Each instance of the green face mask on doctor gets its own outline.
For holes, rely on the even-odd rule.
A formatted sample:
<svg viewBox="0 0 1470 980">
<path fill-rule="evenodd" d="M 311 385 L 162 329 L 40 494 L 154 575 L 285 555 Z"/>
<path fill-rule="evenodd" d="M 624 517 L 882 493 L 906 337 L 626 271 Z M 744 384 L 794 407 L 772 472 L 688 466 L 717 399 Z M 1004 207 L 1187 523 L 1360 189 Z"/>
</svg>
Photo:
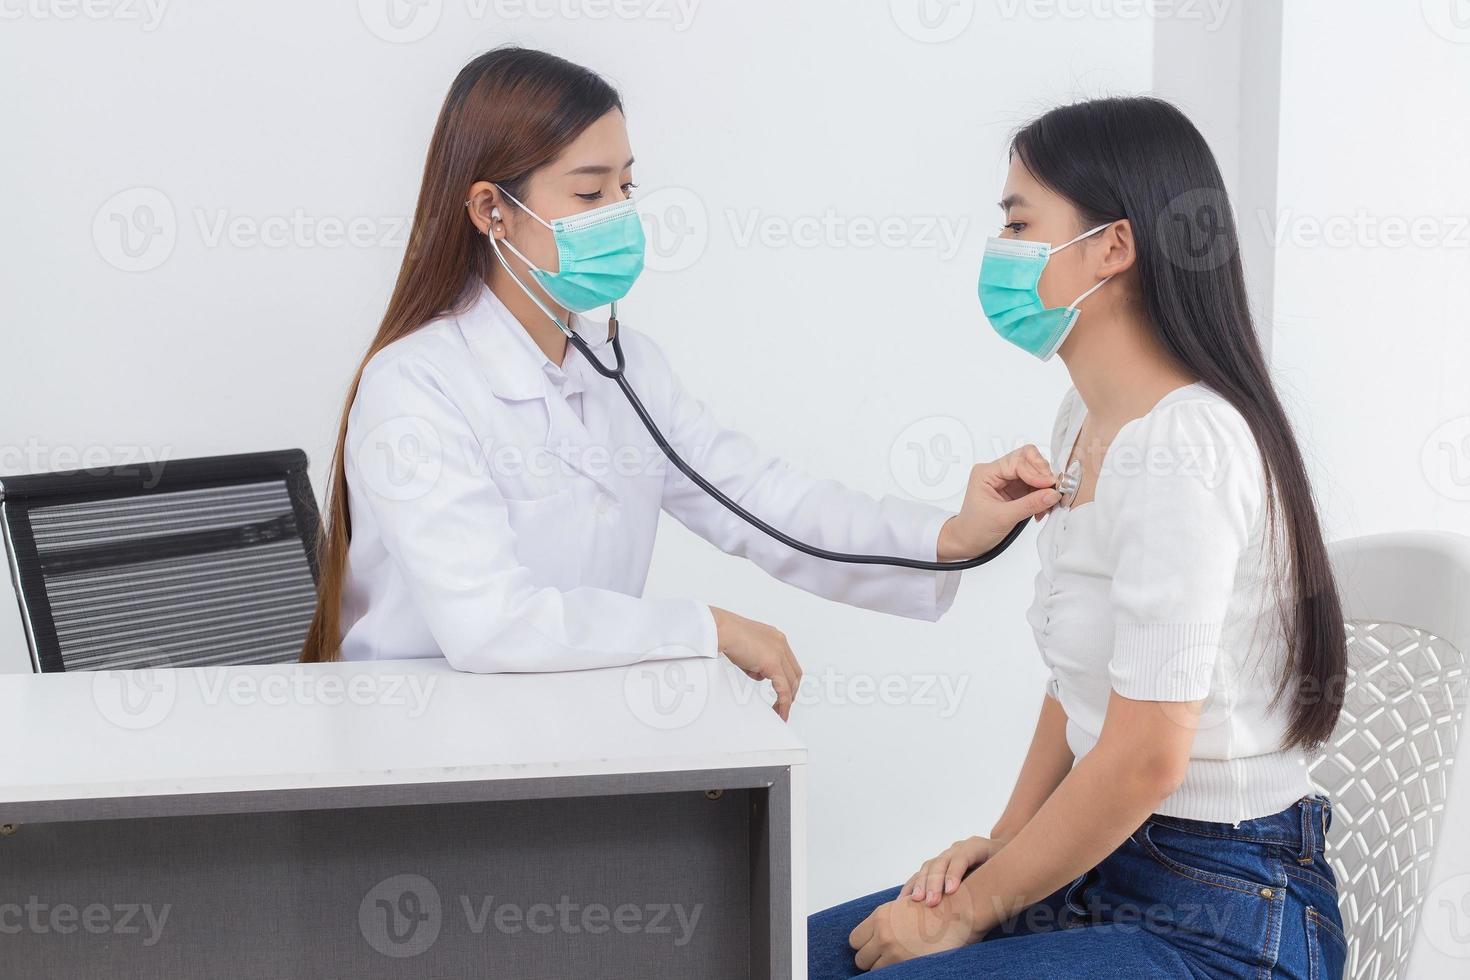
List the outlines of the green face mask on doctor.
<svg viewBox="0 0 1470 980">
<path fill-rule="evenodd" d="M 1047 308 L 1038 293 L 1039 280 L 1050 256 L 1109 227 L 1109 221 L 1053 249 L 1049 243 L 994 237 L 987 240 L 979 277 L 978 296 L 984 313 L 997 333 L 1007 341 L 1046 362 L 1054 355 L 1074 325 L 1080 312 L 1077 305 L 1110 280 L 1104 279 L 1085 292 L 1066 308 Z"/>
<path fill-rule="evenodd" d="M 507 240 L 503 244 L 526 264 L 539 285 L 556 303 L 570 311 L 580 313 L 621 300 L 629 291 L 644 267 L 645 234 L 633 199 L 628 199 L 548 223 L 501 187 L 502 194 L 534 219 L 552 231 L 558 253 L 558 272 L 549 272 L 538 267 Z M 491 235 L 492 246 L 500 245 Z"/>
</svg>

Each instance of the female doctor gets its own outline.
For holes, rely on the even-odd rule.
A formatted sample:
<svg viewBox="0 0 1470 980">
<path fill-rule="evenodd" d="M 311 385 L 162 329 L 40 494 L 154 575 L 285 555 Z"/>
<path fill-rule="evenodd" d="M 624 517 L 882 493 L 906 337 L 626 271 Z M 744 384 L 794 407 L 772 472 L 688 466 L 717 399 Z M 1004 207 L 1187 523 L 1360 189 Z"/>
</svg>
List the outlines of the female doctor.
<svg viewBox="0 0 1470 980">
<path fill-rule="evenodd" d="M 787 583 L 840 602 L 933 621 L 952 604 L 959 574 L 834 563 L 801 555 L 735 518 L 665 461 L 614 384 L 599 377 L 562 332 L 564 323 L 605 356 L 609 330 L 574 313 L 621 299 L 642 267 L 643 233 L 631 201 L 633 159 L 618 93 L 595 73 L 543 52 L 503 47 L 478 57 L 459 72 L 433 132 L 408 248 L 385 317 L 353 384 L 338 436 L 321 549 L 319 603 L 302 653 L 303 661 L 444 656 L 457 669 L 480 672 L 565 670 L 722 653 L 749 675 L 774 685 L 777 712 L 786 719 L 802 673 L 780 631 L 692 599 L 642 598 L 661 509 L 727 553 L 744 556 Z M 959 515 L 891 497 L 878 501 L 833 483 L 801 476 L 718 423 L 704 406 L 682 389 L 657 345 L 623 328 L 628 375 L 670 444 L 714 485 L 762 519 L 817 547 L 948 561 L 974 557 L 995 545 L 1015 523 L 1049 509 L 1058 498 L 1048 465 L 1032 446 L 975 468 Z"/>
</svg>

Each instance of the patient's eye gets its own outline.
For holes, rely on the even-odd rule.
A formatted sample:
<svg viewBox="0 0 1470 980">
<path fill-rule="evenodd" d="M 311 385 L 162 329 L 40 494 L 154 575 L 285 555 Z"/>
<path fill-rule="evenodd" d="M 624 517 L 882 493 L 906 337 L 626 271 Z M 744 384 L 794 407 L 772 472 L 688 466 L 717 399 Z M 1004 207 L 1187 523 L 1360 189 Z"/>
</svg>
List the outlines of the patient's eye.
<svg viewBox="0 0 1470 980">
<path fill-rule="evenodd" d="M 1025 222 L 1015 221 L 1006 224 L 1002 226 L 1003 230 L 1018 236 L 1023 231 L 1026 226 Z"/>
</svg>

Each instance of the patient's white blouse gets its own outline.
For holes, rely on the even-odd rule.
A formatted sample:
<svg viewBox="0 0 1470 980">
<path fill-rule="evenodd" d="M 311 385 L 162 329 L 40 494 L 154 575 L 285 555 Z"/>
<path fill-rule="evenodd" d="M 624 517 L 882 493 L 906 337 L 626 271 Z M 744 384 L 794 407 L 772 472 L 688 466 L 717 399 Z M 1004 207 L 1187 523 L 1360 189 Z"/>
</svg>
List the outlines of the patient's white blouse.
<svg viewBox="0 0 1470 980">
<path fill-rule="evenodd" d="M 1285 635 L 1280 618 L 1281 546 L 1268 543 L 1264 471 L 1258 448 L 1245 420 L 1222 396 L 1196 383 L 1168 394 L 1146 415 L 1123 426 L 1106 454 L 1093 501 L 1074 508 L 1057 508 L 1046 518 L 1039 539 L 1041 565 L 1028 618 L 1049 673 L 1048 692 L 1066 711 L 1068 745 L 1079 759 L 1097 743 L 1111 692 L 1136 700 L 1171 702 L 1206 700 L 1186 779 L 1158 812 L 1189 819 L 1231 823 L 1278 812 L 1313 790 L 1306 775 L 1304 751 L 1280 749 L 1288 718 L 1286 705 L 1271 707 L 1285 654 Z M 1061 473 L 1071 454 L 1087 410 L 1074 388 L 1062 401 L 1051 445 L 1052 466 Z"/>
</svg>

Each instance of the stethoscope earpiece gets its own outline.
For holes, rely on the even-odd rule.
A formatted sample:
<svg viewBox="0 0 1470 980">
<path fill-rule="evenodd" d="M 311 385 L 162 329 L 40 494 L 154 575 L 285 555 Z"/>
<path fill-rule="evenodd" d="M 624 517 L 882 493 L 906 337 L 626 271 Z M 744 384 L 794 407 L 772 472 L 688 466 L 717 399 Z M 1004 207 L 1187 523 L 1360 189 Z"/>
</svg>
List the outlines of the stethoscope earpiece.
<svg viewBox="0 0 1470 980">
<path fill-rule="evenodd" d="M 498 206 L 493 206 L 490 215 L 492 221 L 498 222 L 502 221 Z M 465 208 L 469 208 L 473 206 L 473 200 L 466 200 L 464 203 Z"/>
</svg>

